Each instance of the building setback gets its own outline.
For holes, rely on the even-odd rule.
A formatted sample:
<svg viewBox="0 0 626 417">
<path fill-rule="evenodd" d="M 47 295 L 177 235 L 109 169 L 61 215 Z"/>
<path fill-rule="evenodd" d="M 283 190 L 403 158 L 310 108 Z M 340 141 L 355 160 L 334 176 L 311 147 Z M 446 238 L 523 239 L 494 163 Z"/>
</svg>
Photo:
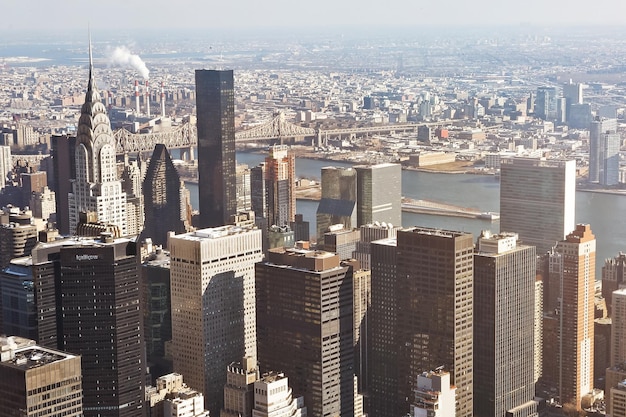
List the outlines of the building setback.
<svg viewBox="0 0 626 417">
<path fill-rule="evenodd" d="M 354 417 L 354 360 L 353 337 L 353 264 L 340 263 L 339 256 L 326 252 L 301 249 L 280 249 L 270 250 L 266 261 L 256 265 L 257 315 L 259 364 L 262 371 L 280 369 L 290 376 L 294 394 L 303 396 L 310 416 L 329 416 Z"/>
<path fill-rule="evenodd" d="M 232 70 L 196 70 L 195 75 L 198 143 L 198 188 L 201 196 L 200 203 L 200 228 L 217 227 L 227 224 L 232 216 L 236 214 L 237 204 L 236 183 L 235 137 L 234 114 L 234 83 Z"/>
</svg>

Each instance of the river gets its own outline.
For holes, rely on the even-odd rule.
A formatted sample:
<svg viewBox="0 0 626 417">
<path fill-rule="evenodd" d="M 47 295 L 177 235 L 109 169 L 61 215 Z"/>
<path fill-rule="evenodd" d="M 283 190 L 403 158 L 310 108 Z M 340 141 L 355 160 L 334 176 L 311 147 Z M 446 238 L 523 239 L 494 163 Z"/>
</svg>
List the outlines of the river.
<svg viewBox="0 0 626 417">
<path fill-rule="evenodd" d="M 404 170 L 402 176 L 402 191 L 404 196 L 417 199 L 433 200 L 465 207 L 477 208 L 482 211 L 499 211 L 499 182 L 495 177 L 466 174 L 454 174 L 430 173 Z M 578 191 L 576 195 L 576 223 L 589 223 L 597 240 L 597 279 L 601 278 L 600 271 L 605 259 L 613 257 L 620 251 L 626 251 L 626 221 L 622 218 L 626 212 L 626 196 L 620 195 Z M 402 222 L 404 227 L 415 226 L 423 226 L 471 232 L 476 236 L 482 230 L 488 229 L 494 232 L 499 232 L 499 223 L 483 220 L 409 213 L 403 213 Z M 350 164 L 306 159 L 296 159 L 296 173 L 298 177 L 319 178 L 322 166 L 350 166 Z M 311 234 L 315 229 L 315 215 L 318 202 L 299 200 L 297 204 L 297 213 L 303 214 L 305 220 L 310 222 Z M 237 152 L 238 163 L 254 166 L 263 160 L 264 156 L 260 154 Z M 198 190 L 196 184 L 188 184 L 191 194 L 192 204 L 197 210 L 198 204 Z"/>
</svg>

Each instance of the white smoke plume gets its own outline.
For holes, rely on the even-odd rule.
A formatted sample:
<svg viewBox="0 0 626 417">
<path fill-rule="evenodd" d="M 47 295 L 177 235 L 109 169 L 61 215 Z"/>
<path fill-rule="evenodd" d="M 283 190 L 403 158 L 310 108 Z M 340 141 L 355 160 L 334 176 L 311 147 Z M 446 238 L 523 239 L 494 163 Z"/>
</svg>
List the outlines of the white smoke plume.
<svg viewBox="0 0 626 417">
<path fill-rule="evenodd" d="M 149 78 L 149 71 L 146 65 L 140 57 L 136 54 L 132 54 L 128 48 L 124 46 L 119 46 L 112 50 L 110 50 L 108 56 L 110 64 L 125 67 L 130 67 L 138 71 L 141 76 L 146 80 Z"/>
</svg>

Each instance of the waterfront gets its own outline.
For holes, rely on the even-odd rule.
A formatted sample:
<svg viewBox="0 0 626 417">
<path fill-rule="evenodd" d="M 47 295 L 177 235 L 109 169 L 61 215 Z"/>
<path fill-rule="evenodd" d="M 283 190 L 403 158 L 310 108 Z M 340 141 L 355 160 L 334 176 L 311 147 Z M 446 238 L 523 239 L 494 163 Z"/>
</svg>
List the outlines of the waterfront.
<svg viewBox="0 0 626 417">
<path fill-rule="evenodd" d="M 465 174 L 445 174 L 411 171 L 402 171 L 402 189 L 403 195 L 410 198 L 432 200 L 485 211 L 499 212 L 499 183 L 496 177 Z M 626 251 L 626 222 L 621 218 L 626 211 L 626 196 L 622 195 L 580 191 L 576 193 L 576 223 L 590 223 L 597 240 L 597 279 L 600 279 L 600 270 L 605 258 L 614 257 L 620 251 Z M 481 230 L 489 229 L 493 232 L 499 232 L 499 222 L 480 219 L 473 219 L 410 213 L 403 213 L 402 222 L 406 228 L 414 225 L 472 232 L 476 236 Z M 350 166 L 350 164 L 306 159 L 296 159 L 296 175 L 301 178 L 319 178 L 322 166 Z M 310 222 L 311 234 L 315 229 L 315 215 L 318 203 L 314 201 L 298 200 L 297 205 L 297 212 L 303 214 L 305 220 Z M 237 162 L 254 166 L 263 160 L 264 156 L 260 154 L 237 152 Z M 194 209 L 198 207 L 198 196 L 197 185 L 189 184 Z"/>
</svg>

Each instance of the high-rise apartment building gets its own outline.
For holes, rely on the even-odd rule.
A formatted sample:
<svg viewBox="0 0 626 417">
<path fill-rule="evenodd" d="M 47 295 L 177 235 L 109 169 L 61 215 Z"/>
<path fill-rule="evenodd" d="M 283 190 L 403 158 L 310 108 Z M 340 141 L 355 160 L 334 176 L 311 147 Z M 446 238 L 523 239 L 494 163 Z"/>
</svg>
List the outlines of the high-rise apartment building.
<svg viewBox="0 0 626 417">
<path fill-rule="evenodd" d="M 195 70 L 198 147 L 198 185 L 200 196 L 200 221 L 199 226 L 203 228 L 222 226 L 229 223 L 231 216 L 236 214 L 237 203 L 236 190 L 235 132 L 234 119 L 234 82 L 232 70 Z"/>
<path fill-rule="evenodd" d="M 56 350 L 38 346 L 32 341 L 25 346 L 18 346 L 14 341 L 14 337 L 1 337 L 0 342 L 0 415 L 7 417 L 22 417 L 26 416 L 49 417 L 65 416 L 70 417 L 83 417 L 83 394 L 81 380 L 81 357 Z"/>
<path fill-rule="evenodd" d="M 167 148 L 162 144 L 157 144 L 150 159 L 143 184 L 143 195 L 145 218 L 144 229 L 142 233 L 142 238 L 150 237 L 154 244 L 166 247 L 168 232 L 183 233 L 189 231 L 190 224 L 186 223 L 186 212 L 180 190 L 183 185 L 180 180 L 179 174 L 173 164 Z"/>
<path fill-rule="evenodd" d="M 269 156 L 265 160 L 265 175 L 268 210 L 268 226 L 276 225 L 278 226 L 289 225 L 295 218 L 296 201 L 295 194 L 295 155 L 290 151 L 288 146 L 282 145 L 275 145 L 270 148 Z"/>
<path fill-rule="evenodd" d="M 589 182 L 597 182 L 602 185 L 615 185 L 619 183 L 619 164 L 620 136 L 617 132 L 617 119 L 598 119 L 591 122 L 590 128 L 589 147 Z"/>
<path fill-rule="evenodd" d="M 260 367 L 262 371 L 280 369 L 290 376 L 293 389 L 297 395 L 303 395 L 309 414 L 313 416 L 329 416 L 354 417 L 354 373 L 353 326 L 353 265 L 341 263 L 338 255 L 322 251 L 277 248 L 269 251 L 266 261 L 256 265 L 257 317 L 257 341 Z"/>
<path fill-rule="evenodd" d="M 229 225 L 177 235 L 169 234 L 172 317 L 172 354 L 174 358 L 174 371 L 184 375 L 189 386 L 205 394 L 205 405 L 212 415 L 218 416 L 223 405 L 223 390 L 226 383 L 226 369 L 229 364 L 244 357 L 256 358 L 255 263 L 262 261 L 262 242 L 261 231 L 252 225 L 246 227 Z"/>
<path fill-rule="evenodd" d="M 535 289 L 536 265 L 535 247 L 520 245 L 516 234 L 507 234 L 493 235 L 488 232 L 484 232 L 478 239 L 474 259 L 474 417 L 505 417 L 512 413 L 516 415 L 537 416 L 537 403 L 533 400 L 535 395 L 534 345 Z"/>
<path fill-rule="evenodd" d="M 547 376 L 557 383 L 561 404 L 569 404 L 580 410 L 582 397 L 593 390 L 594 331 L 595 262 L 596 241 L 589 226 L 579 224 L 567 237 L 556 245 L 550 261 L 550 274 L 556 274 L 560 281 L 561 292 L 558 319 L 558 331 L 551 335 L 545 334 L 544 338 L 557 337 L 557 375 Z"/>
<path fill-rule="evenodd" d="M 518 234 L 522 244 L 536 246 L 538 255 L 545 253 L 575 228 L 576 161 L 572 160 L 548 160 L 529 158 L 501 159 L 500 191 L 500 230 Z"/>
<path fill-rule="evenodd" d="M 396 225 L 400 226 L 402 218 L 401 205 L 401 168 L 400 164 L 395 164 L 388 163 L 369 166 L 354 166 L 357 173 L 357 226 L 360 226 L 377 222 Z"/>
<path fill-rule="evenodd" d="M 357 179 L 356 170 L 351 167 L 344 168 L 336 167 L 324 167 L 321 171 L 321 198 L 317 210 L 316 219 L 317 243 L 323 243 L 325 233 L 331 225 L 338 224 L 343 224 L 346 230 L 350 230 L 356 226 L 357 216 Z"/>
<path fill-rule="evenodd" d="M 547 121 L 554 121 L 557 117 L 557 92 L 555 87 L 540 87 L 537 89 L 537 93 L 535 101 L 535 115 L 540 118 Z"/>
<path fill-rule="evenodd" d="M 122 188 L 122 183 L 119 179 L 116 164 L 116 145 L 105 105 L 101 102 L 101 98 L 95 83 L 90 43 L 89 52 L 89 79 L 84 103 L 81 109 L 81 114 L 78 124 L 75 152 L 75 178 L 72 183 L 72 192 L 68 195 L 69 215 L 69 233 L 73 235 L 77 232 L 82 213 L 88 213 L 96 218 L 97 222 L 105 223 L 117 226 L 122 236 L 126 236 L 128 232 L 127 225 L 127 207 L 126 194 Z"/>
<path fill-rule="evenodd" d="M 409 410 L 419 374 L 442 366 L 451 373 L 451 382 L 457 387 L 456 417 L 469 417 L 473 416 L 473 322 L 473 300 L 474 246 L 472 234 L 436 229 L 415 227 L 398 231 L 397 242 L 396 345 L 398 353 L 398 402 L 403 413 Z"/>
</svg>

